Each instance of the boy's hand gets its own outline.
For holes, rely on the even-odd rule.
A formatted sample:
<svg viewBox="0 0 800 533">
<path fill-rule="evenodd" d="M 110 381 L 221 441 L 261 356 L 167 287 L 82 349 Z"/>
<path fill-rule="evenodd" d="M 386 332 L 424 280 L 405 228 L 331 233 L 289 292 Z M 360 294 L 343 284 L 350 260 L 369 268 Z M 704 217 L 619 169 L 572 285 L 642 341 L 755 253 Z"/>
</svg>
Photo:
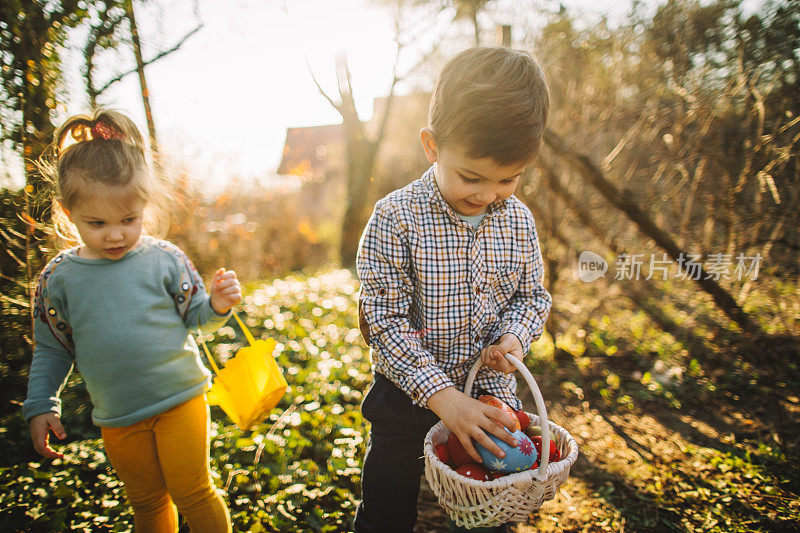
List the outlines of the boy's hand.
<svg viewBox="0 0 800 533">
<path fill-rule="evenodd" d="M 50 412 L 34 416 L 30 420 L 30 429 L 33 445 L 36 451 L 41 455 L 47 458 L 63 458 L 63 454 L 52 449 L 49 444 L 49 432 L 51 431 L 60 439 L 64 439 L 66 434 L 60 421 L 59 416 L 54 413 Z"/>
<path fill-rule="evenodd" d="M 506 359 L 504 355 L 508 354 L 513 356 L 522 361 L 524 356 L 522 346 L 517 336 L 511 333 L 506 333 L 499 339 L 497 343 L 484 348 L 481 352 L 481 360 L 483 364 L 494 370 L 505 373 L 512 373 L 518 369 Z"/>
<path fill-rule="evenodd" d="M 237 278 L 235 271 L 231 270 L 227 271 L 222 267 L 215 272 L 211 288 L 210 302 L 213 309 L 220 315 L 224 315 L 233 307 L 242 301 L 242 291 L 241 286 Z"/>
<path fill-rule="evenodd" d="M 433 394 L 428 400 L 428 407 L 436 413 L 444 423 L 458 438 L 467 452 L 476 462 L 481 463 L 482 459 L 473 445 L 473 440 L 479 443 L 500 459 L 506 454 L 488 437 L 486 431 L 490 432 L 511 446 L 515 446 L 519 443 L 504 429 L 501 423 L 513 432 L 514 422 L 510 415 L 500 409 L 491 406 L 468 396 L 452 387 L 448 387 Z"/>
</svg>

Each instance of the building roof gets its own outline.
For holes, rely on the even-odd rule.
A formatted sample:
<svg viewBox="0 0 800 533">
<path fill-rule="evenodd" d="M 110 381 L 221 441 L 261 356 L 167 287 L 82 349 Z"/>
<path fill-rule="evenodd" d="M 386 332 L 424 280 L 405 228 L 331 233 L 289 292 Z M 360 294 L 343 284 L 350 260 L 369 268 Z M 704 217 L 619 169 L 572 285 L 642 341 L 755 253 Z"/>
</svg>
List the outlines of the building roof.
<svg viewBox="0 0 800 533">
<path fill-rule="evenodd" d="M 301 176 L 323 172 L 330 164 L 328 156 L 329 147 L 344 145 L 345 137 L 343 125 L 330 125 L 288 128 L 281 161 L 277 174 L 291 174 Z"/>
</svg>

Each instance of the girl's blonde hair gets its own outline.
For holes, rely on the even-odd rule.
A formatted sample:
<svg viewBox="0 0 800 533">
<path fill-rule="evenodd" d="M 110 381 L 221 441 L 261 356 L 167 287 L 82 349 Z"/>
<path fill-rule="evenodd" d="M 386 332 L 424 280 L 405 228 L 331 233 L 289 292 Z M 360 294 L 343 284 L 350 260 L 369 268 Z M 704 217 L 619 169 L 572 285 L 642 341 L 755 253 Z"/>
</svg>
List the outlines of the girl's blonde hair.
<svg viewBox="0 0 800 533">
<path fill-rule="evenodd" d="M 157 177 L 148 171 L 143 137 L 132 120 L 120 112 L 100 109 L 93 116 L 75 115 L 66 120 L 56 133 L 51 160 L 41 163 L 46 175 L 50 176 L 55 186 L 55 196 L 52 206 L 53 222 L 56 233 L 69 244 L 80 242 L 77 231 L 63 209 L 71 210 L 80 202 L 97 194 L 98 185 L 103 185 L 104 192 L 109 192 L 120 201 L 136 200 L 147 204 L 145 226 L 148 233 L 163 234 L 168 224 L 168 211 L 165 205 L 168 200 L 167 190 Z"/>
</svg>

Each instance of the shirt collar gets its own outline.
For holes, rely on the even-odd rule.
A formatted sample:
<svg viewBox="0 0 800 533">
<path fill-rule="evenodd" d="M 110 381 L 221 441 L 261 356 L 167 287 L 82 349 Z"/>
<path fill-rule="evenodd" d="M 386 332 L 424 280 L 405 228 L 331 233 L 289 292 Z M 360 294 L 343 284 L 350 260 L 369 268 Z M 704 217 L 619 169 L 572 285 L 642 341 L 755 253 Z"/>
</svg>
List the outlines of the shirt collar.
<svg viewBox="0 0 800 533">
<path fill-rule="evenodd" d="M 462 219 L 457 214 L 451 206 L 444 200 L 435 178 L 435 166 L 431 166 L 422 177 L 422 181 L 427 191 L 430 202 L 436 205 L 450 216 L 451 220 L 457 224 L 468 224 Z M 486 218 L 498 217 L 505 216 L 508 210 L 508 199 L 495 202 L 489 205 L 486 214 Z"/>
</svg>

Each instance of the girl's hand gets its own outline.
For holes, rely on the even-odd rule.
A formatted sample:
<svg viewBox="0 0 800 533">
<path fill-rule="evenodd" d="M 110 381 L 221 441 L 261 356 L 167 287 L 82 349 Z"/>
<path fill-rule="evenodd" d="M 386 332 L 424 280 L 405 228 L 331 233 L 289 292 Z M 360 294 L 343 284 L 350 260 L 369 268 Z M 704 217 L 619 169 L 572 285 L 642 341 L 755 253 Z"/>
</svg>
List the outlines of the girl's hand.
<svg viewBox="0 0 800 533">
<path fill-rule="evenodd" d="M 488 437 L 487 432 L 491 433 L 511 446 L 516 446 L 518 443 L 509 432 L 503 429 L 503 425 L 512 432 L 515 424 L 508 413 L 472 398 L 452 387 L 448 387 L 433 394 L 428 400 L 428 407 L 438 415 L 444 423 L 459 439 L 467 453 L 478 463 L 482 463 L 482 459 L 473 445 L 473 440 L 479 443 L 500 459 L 506 454 Z"/>
<path fill-rule="evenodd" d="M 505 373 L 512 373 L 516 371 L 516 367 L 506 360 L 505 355 L 509 354 L 522 361 L 524 356 L 522 346 L 517 336 L 511 333 L 507 333 L 502 336 L 497 343 L 484 348 L 481 352 L 481 360 L 483 364 L 494 370 Z"/>
<path fill-rule="evenodd" d="M 60 421 L 59 416 L 51 412 L 35 416 L 30 419 L 30 429 L 33 445 L 36 451 L 41 455 L 47 458 L 63 458 L 63 454 L 52 449 L 49 444 L 49 432 L 51 431 L 60 439 L 64 439 L 66 434 Z"/>
<path fill-rule="evenodd" d="M 210 302 L 213 309 L 220 315 L 224 315 L 233 307 L 242 301 L 242 291 L 241 286 L 237 278 L 235 271 L 221 268 L 215 272 L 211 288 Z"/>
</svg>

